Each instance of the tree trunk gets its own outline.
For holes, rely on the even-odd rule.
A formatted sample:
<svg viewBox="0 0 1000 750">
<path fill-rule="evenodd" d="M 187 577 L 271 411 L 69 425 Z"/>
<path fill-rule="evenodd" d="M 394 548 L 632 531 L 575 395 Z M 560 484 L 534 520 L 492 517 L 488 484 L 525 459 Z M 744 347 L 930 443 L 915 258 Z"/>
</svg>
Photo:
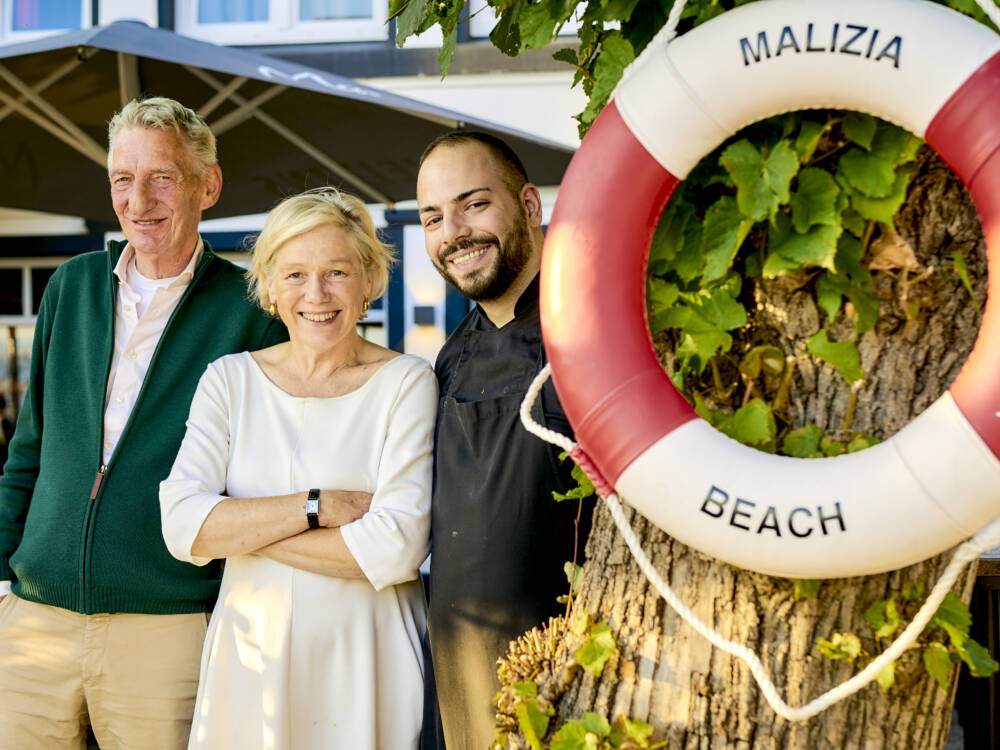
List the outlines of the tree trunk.
<svg viewBox="0 0 1000 750">
<path fill-rule="evenodd" d="M 556 704 L 555 726 L 594 710 L 612 721 L 620 714 L 652 724 L 654 740 L 669 740 L 669 749 L 884 748 L 942 748 L 948 731 L 958 669 L 954 669 L 946 692 L 924 670 L 918 649 L 912 649 L 896 664 L 895 685 L 886 693 L 875 683 L 810 720 L 794 724 L 777 717 L 763 699 L 745 664 L 706 643 L 666 605 L 642 574 L 599 500 L 587 551 L 583 586 L 572 610 L 609 624 L 616 635 L 619 653 L 608 661 L 599 679 L 579 668 L 563 673 L 562 667 L 572 663 L 569 650 L 558 650 L 555 665 L 541 674 L 542 694 Z M 973 344 L 980 316 L 951 263 L 957 249 L 964 254 L 978 299 L 985 300 L 985 249 L 976 212 L 959 180 L 935 157 L 927 152 L 896 222 L 900 235 L 912 246 L 919 267 L 874 272 L 882 312 L 877 327 L 865 334 L 859 345 L 866 376 L 849 429 L 887 438 L 935 400 L 953 381 Z M 628 509 L 644 548 L 661 574 L 692 609 L 727 638 L 755 649 L 788 704 L 800 706 L 861 670 L 866 656 L 853 663 L 832 660 L 817 652 L 816 639 L 836 632 L 857 634 L 866 653 L 877 656 L 884 648 L 862 616 L 871 602 L 897 594 L 908 584 L 923 580 L 928 592 L 949 560 L 949 553 L 889 574 L 824 582 L 816 598 L 794 601 L 792 582 L 733 568 L 680 544 Z M 762 311 L 755 324 L 772 329 L 773 342 L 796 360 L 786 419 L 796 426 L 814 422 L 830 433 L 842 428 L 851 398 L 850 388 L 834 369 L 805 354 L 805 339 L 821 327 L 813 295 L 801 290 L 802 277 L 759 282 L 755 292 Z M 970 569 L 957 583 L 955 592 L 968 602 L 976 572 Z M 843 313 L 830 329 L 832 339 L 849 338 L 850 322 Z M 876 239 L 868 258 L 885 248 L 886 239 Z M 910 605 L 902 615 L 907 622 L 918 605 Z M 920 305 L 907 316 L 903 304 Z M 899 256 L 887 250 L 882 261 Z M 885 533 L 907 533 L 903 527 Z"/>
</svg>

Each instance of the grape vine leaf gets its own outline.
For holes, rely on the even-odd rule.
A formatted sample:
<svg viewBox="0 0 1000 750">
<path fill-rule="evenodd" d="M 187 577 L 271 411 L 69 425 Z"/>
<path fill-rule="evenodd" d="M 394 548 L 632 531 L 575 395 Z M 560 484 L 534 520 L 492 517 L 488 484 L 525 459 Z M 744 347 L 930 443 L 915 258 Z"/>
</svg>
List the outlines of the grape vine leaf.
<svg viewBox="0 0 1000 750">
<path fill-rule="evenodd" d="M 864 373 L 860 364 L 860 357 L 855 341 L 835 342 L 829 341 L 826 329 L 823 328 L 807 340 L 807 349 L 810 353 L 833 366 L 840 372 L 846 382 L 851 383 L 864 379 Z"/>
<path fill-rule="evenodd" d="M 700 251 L 705 260 L 702 275 L 703 283 L 708 284 L 724 277 L 731 267 L 735 255 L 752 227 L 753 222 L 745 217 L 740 211 L 735 200 L 730 196 L 723 196 L 707 209 L 704 219 Z"/>
<path fill-rule="evenodd" d="M 740 211 L 746 216 L 756 221 L 774 217 L 781 205 L 790 201 L 789 186 L 799 167 L 799 159 L 789 140 L 782 138 L 766 156 L 746 139 L 742 139 L 727 147 L 719 158 L 719 163 L 724 167 L 737 188 L 737 201 Z"/>
<path fill-rule="evenodd" d="M 793 599 L 796 601 L 804 599 L 811 599 L 816 597 L 821 586 L 823 580 L 815 579 L 801 579 L 793 578 Z"/>
<path fill-rule="evenodd" d="M 923 649 L 922 658 L 925 669 L 938 683 L 942 689 L 948 690 L 948 677 L 953 665 L 952 657 L 947 647 L 942 643 L 935 641 L 930 643 Z"/>
<path fill-rule="evenodd" d="M 877 129 L 878 123 L 874 117 L 866 114 L 854 111 L 850 111 L 845 114 L 842 126 L 844 134 L 849 140 L 857 144 L 866 150 L 870 150 Z"/>
<path fill-rule="evenodd" d="M 793 226 L 798 233 L 804 234 L 815 224 L 838 226 L 840 222 L 837 207 L 840 190 L 833 176 L 825 170 L 813 167 L 807 167 L 798 174 L 797 188 L 790 196 Z"/>
<path fill-rule="evenodd" d="M 855 635 L 838 633 L 834 632 L 830 639 L 817 638 L 817 649 L 824 655 L 833 660 L 844 659 L 851 662 L 861 654 L 861 640 Z"/>
<path fill-rule="evenodd" d="M 789 431 L 782 440 L 781 452 L 785 455 L 800 458 L 814 458 L 823 456 L 823 452 L 820 447 L 820 441 L 824 435 L 821 428 L 814 424 L 808 424 Z"/>
</svg>

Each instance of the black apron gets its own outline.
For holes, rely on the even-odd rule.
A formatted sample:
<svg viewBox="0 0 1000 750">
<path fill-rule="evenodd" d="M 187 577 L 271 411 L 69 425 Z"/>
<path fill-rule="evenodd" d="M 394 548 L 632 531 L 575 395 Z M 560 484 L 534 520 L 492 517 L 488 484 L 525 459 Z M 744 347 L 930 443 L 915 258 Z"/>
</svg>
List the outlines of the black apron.
<svg viewBox="0 0 1000 750">
<path fill-rule="evenodd" d="M 573 557 L 575 502 L 557 503 L 551 496 L 552 489 L 566 490 L 571 463 L 558 461 L 559 450 L 527 432 L 521 424 L 518 411 L 525 392 L 545 361 L 538 325 L 521 325 L 518 329 L 464 330 L 464 348 L 439 403 L 430 583 L 429 632 L 439 704 L 448 750 L 485 750 L 494 738 L 495 710 L 491 702 L 498 689 L 496 658 L 506 655 L 508 642 L 563 609 L 555 600 L 569 589 L 562 565 Z M 540 399 L 533 408 L 536 420 L 545 423 Z"/>
</svg>

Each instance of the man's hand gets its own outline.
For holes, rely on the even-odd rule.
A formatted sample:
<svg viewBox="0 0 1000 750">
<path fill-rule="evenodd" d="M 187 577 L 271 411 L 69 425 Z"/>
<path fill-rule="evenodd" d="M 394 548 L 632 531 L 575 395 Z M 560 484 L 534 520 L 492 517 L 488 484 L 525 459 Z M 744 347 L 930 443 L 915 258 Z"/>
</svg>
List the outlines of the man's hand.
<svg viewBox="0 0 1000 750">
<path fill-rule="evenodd" d="M 341 526 L 358 519 L 368 511 L 373 496 L 365 492 L 330 490 L 321 490 L 320 499 L 319 522 L 322 527 L 333 528 Z"/>
</svg>

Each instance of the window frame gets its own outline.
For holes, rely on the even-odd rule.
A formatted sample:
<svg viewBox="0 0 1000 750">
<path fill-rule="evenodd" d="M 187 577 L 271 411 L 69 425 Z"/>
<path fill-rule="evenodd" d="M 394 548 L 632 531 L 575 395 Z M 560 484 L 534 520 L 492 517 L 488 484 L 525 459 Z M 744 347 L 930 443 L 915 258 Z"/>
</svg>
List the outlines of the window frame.
<svg viewBox="0 0 1000 750">
<path fill-rule="evenodd" d="M 42 29 L 36 30 L 13 30 L 14 4 L 17 0 L 2 0 L 2 26 L 0 26 L 0 45 L 10 45 L 77 30 L 87 29 L 92 26 L 92 11 L 95 0 L 79 0 L 81 17 L 79 27 L 75 28 Z"/>
<path fill-rule="evenodd" d="M 178 0 L 176 8 L 176 29 L 178 33 L 219 44 L 235 46 L 350 41 L 384 41 L 388 39 L 388 3 L 381 0 L 371 0 L 372 16 L 366 18 L 320 21 L 301 21 L 296 18 L 300 0 L 268 0 L 269 20 L 256 22 L 243 22 L 201 23 L 197 21 L 198 0 Z"/>
</svg>

